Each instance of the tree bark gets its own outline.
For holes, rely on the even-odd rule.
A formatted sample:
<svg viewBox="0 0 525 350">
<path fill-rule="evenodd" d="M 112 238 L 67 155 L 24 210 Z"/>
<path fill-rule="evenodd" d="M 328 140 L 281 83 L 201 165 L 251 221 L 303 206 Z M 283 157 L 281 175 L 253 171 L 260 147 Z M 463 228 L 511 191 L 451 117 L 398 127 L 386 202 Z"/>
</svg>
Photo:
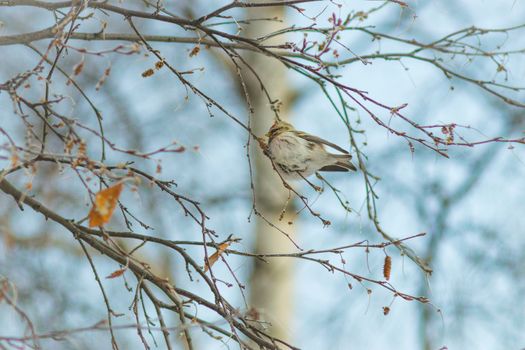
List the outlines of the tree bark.
<svg viewBox="0 0 525 350">
<path fill-rule="evenodd" d="M 255 259 L 250 281 L 250 304 L 258 313 L 262 321 L 269 322 L 271 325 L 265 325 L 270 334 L 284 340 L 290 340 L 292 326 L 294 273 L 292 259 L 272 259 L 266 263 Z M 279 217 L 290 193 L 284 187 L 280 178 L 273 169 L 271 163 L 255 145 L 252 151 L 254 162 L 256 207 L 261 215 L 294 238 L 295 232 L 294 225 L 289 224 L 293 219 L 287 212 L 280 222 Z M 250 65 L 258 72 L 272 99 L 279 99 L 279 116 L 283 119 L 287 119 L 290 106 L 294 95 L 286 76 L 287 70 L 285 66 L 277 61 L 259 54 L 248 53 L 245 57 Z M 252 116 L 252 128 L 257 136 L 263 136 L 274 121 L 275 115 L 267 98 L 253 74 L 246 69 L 246 75 L 251 102 L 254 112 Z M 264 219 L 257 217 L 255 232 L 255 253 L 273 253 L 293 250 L 295 247 L 287 237 L 276 229 L 271 227 Z M 282 22 L 270 21 L 251 22 L 246 34 L 250 37 L 260 36 L 277 30 L 285 26 Z M 259 8 L 251 11 L 247 10 L 247 18 L 284 18 L 285 10 L 281 5 L 263 10 Z M 288 208 L 288 212 L 294 213 L 293 208 Z M 273 44 L 270 40 L 264 44 Z"/>
</svg>

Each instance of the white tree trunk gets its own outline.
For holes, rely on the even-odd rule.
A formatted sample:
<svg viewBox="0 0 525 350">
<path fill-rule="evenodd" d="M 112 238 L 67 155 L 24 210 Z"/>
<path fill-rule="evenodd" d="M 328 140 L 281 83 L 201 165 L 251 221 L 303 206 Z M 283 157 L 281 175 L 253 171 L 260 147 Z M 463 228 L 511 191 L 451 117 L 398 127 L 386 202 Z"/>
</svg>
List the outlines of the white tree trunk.
<svg viewBox="0 0 525 350">
<path fill-rule="evenodd" d="M 250 282 L 250 305 L 257 310 L 262 320 L 272 323 L 268 330 L 273 336 L 286 340 L 290 340 L 292 321 L 294 276 L 292 259 L 272 259 L 266 263 L 256 259 Z M 295 229 L 293 225 L 288 224 L 292 219 L 287 213 L 281 221 L 278 220 L 288 197 L 288 191 L 284 187 L 281 180 L 275 173 L 269 160 L 260 151 L 257 146 L 254 146 L 255 189 L 256 195 L 256 206 L 259 212 L 267 219 L 286 232 L 293 238 Z M 278 99 L 282 103 L 279 114 L 282 119 L 286 119 L 292 100 L 293 94 L 287 80 L 287 70 L 284 65 L 277 61 L 259 54 L 249 54 L 245 57 L 249 63 L 260 75 L 273 100 Z M 245 69 L 252 104 L 254 111 L 252 122 L 252 127 L 257 136 L 263 136 L 274 121 L 274 113 L 267 98 L 261 89 L 258 82 L 249 71 Z M 260 218 L 257 218 L 256 229 L 256 241 L 254 249 L 255 253 L 269 253 L 293 251 L 294 247 L 288 238 Z M 256 37 L 283 28 L 286 24 L 279 22 L 259 21 L 251 24 L 246 35 L 250 37 Z M 284 18 L 284 8 L 276 6 L 263 11 L 259 8 L 247 11 L 247 18 Z M 273 43 L 269 41 L 264 44 Z M 282 43 L 283 39 L 278 39 Z"/>
</svg>

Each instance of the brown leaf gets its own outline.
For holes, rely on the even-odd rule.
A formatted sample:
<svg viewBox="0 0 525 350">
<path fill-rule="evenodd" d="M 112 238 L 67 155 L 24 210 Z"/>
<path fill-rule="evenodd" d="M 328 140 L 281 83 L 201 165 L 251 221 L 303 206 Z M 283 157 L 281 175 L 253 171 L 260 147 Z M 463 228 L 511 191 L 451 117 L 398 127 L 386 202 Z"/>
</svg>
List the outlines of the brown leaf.
<svg viewBox="0 0 525 350">
<path fill-rule="evenodd" d="M 19 157 L 15 150 L 11 153 L 10 162 L 11 162 L 10 167 L 14 168 L 15 167 L 19 165 Z"/>
<path fill-rule="evenodd" d="M 106 279 L 111 279 L 116 278 L 124 274 L 124 273 L 127 269 L 127 266 L 123 268 L 115 271 L 110 274 L 111 275 L 106 276 Z"/>
<path fill-rule="evenodd" d="M 89 227 L 102 226 L 108 222 L 111 218 L 115 208 L 121 192 L 123 188 L 123 183 L 122 182 L 101 191 L 96 194 L 94 204 L 89 214 Z"/>
<path fill-rule="evenodd" d="M 79 75 L 82 71 L 84 67 L 84 60 L 81 60 L 80 62 L 73 67 L 73 73 L 75 76 Z"/>
<path fill-rule="evenodd" d="M 107 67 L 109 68 L 106 68 L 103 74 L 100 78 L 95 87 L 96 91 L 99 91 L 102 86 L 105 82 L 107 78 L 110 74 L 111 70 L 111 67 Z"/>
<path fill-rule="evenodd" d="M 142 73 L 142 77 L 144 77 L 144 78 L 152 76 L 154 74 L 154 70 L 150 68 L 151 69 L 148 69 Z"/>
<path fill-rule="evenodd" d="M 189 55 L 189 57 L 191 57 L 195 56 L 200 52 L 200 48 L 199 46 L 195 46 L 191 51 Z"/>
<path fill-rule="evenodd" d="M 231 242 L 224 242 L 219 245 L 217 251 L 209 257 L 207 262 L 205 262 L 204 271 L 207 272 L 213 265 L 229 246 L 230 246 Z"/>
<path fill-rule="evenodd" d="M 383 270 L 383 274 L 385 279 L 388 280 L 390 279 L 391 269 L 391 265 L 392 263 L 391 258 L 390 256 L 386 256 L 384 262 Z"/>
</svg>

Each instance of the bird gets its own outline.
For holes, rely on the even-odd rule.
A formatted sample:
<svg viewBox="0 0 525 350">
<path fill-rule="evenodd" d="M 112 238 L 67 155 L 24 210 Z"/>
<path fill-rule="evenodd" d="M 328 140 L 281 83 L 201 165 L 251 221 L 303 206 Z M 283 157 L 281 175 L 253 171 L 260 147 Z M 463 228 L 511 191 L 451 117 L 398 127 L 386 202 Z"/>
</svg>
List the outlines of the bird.
<svg viewBox="0 0 525 350">
<path fill-rule="evenodd" d="M 349 152 L 337 145 L 321 138 L 296 129 L 290 123 L 277 119 L 266 134 L 268 141 L 266 150 L 267 154 L 271 159 L 277 171 L 285 181 L 305 179 L 318 171 L 328 171 L 339 172 L 358 171 L 351 161 L 352 157 Z M 331 153 L 326 150 L 325 145 L 342 153 L 338 154 Z"/>
</svg>

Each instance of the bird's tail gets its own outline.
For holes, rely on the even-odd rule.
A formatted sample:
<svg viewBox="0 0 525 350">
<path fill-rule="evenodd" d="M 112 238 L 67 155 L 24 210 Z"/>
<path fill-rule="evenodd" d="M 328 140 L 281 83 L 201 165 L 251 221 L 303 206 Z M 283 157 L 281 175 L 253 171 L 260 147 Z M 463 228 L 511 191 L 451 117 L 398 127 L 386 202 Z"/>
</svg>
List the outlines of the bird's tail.
<svg viewBox="0 0 525 350">
<path fill-rule="evenodd" d="M 357 169 L 353 164 L 351 161 L 352 156 L 348 154 L 331 154 L 332 157 L 335 158 L 336 162 L 332 165 L 328 165 L 320 169 L 320 171 L 357 171 Z"/>
</svg>

